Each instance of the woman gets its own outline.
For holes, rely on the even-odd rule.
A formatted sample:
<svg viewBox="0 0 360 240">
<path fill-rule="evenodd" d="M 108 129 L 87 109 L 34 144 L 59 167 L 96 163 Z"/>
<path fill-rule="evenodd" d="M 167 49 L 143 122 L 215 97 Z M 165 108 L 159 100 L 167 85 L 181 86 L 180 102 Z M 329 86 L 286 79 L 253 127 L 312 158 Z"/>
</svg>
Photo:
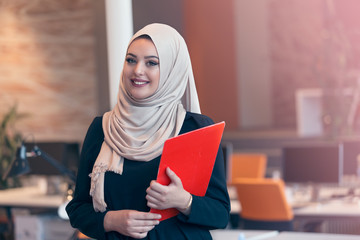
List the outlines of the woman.
<svg viewBox="0 0 360 240">
<path fill-rule="evenodd" d="M 121 78 L 117 104 L 112 111 L 106 113 L 101 117 L 95 118 L 88 130 L 83 145 L 74 198 L 66 208 L 72 225 L 86 235 L 98 239 L 211 239 L 210 229 L 223 228 L 227 225 L 229 214 L 229 201 L 224 174 L 224 165 L 221 149 L 218 154 L 205 197 L 193 196 L 182 187 L 181 181 L 171 169 L 165 170 L 172 182 L 167 187 L 155 182 L 164 141 L 170 138 L 214 123 L 210 118 L 200 114 L 200 109 L 189 55 L 185 41 L 175 29 L 163 24 L 150 24 L 136 33 L 131 40 L 128 48 Z M 150 208 L 162 209 L 176 208 L 181 212 L 176 216 L 160 222 L 161 215 L 149 212 Z"/>
</svg>

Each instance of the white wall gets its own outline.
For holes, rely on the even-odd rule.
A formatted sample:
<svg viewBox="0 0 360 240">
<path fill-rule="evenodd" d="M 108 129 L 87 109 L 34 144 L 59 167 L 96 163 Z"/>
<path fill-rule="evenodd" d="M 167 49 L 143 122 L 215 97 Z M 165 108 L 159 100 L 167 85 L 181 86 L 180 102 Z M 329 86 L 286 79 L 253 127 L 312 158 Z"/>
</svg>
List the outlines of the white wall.
<svg viewBox="0 0 360 240">
<path fill-rule="evenodd" d="M 239 103 L 240 108 L 239 115 L 239 127 L 242 129 L 264 127 L 268 127 L 272 126 L 271 81 L 270 62 L 271 64 L 268 42 L 268 30 L 267 21 L 268 17 L 267 6 L 268 1 L 264 0 L 238 0 L 234 1 L 235 21 L 236 53 L 237 60 L 236 65 L 238 81 Z"/>
<path fill-rule="evenodd" d="M 130 39 L 133 34 L 132 4 L 131 0 L 106 0 L 106 17 L 107 39 L 108 64 L 109 78 L 110 108 L 112 109 L 115 105 L 117 101 L 117 96 L 119 87 L 120 75 L 122 70 L 126 52 L 126 49 Z"/>
</svg>

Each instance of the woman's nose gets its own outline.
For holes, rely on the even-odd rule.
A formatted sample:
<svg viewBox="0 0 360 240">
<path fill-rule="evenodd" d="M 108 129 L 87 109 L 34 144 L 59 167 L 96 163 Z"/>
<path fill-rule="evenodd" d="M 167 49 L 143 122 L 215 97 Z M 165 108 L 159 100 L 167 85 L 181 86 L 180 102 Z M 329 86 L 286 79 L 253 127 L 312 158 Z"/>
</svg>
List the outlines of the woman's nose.
<svg viewBox="0 0 360 240">
<path fill-rule="evenodd" d="M 137 63 L 134 70 L 137 75 L 142 75 L 144 72 L 144 68 L 142 64 L 141 63 Z"/>
</svg>

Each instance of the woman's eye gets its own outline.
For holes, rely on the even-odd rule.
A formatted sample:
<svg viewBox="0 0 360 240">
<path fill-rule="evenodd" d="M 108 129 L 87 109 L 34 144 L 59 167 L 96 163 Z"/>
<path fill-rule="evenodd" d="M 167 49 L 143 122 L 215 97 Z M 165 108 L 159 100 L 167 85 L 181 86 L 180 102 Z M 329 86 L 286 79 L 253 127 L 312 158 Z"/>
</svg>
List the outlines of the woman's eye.
<svg viewBox="0 0 360 240">
<path fill-rule="evenodd" d="M 136 63 L 135 59 L 131 58 L 126 58 L 126 62 L 131 64 L 132 63 Z"/>
<path fill-rule="evenodd" d="M 157 66 L 159 63 L 155 61 L 148 61 L 148 65 L 151 66 Z"/>
</svg>

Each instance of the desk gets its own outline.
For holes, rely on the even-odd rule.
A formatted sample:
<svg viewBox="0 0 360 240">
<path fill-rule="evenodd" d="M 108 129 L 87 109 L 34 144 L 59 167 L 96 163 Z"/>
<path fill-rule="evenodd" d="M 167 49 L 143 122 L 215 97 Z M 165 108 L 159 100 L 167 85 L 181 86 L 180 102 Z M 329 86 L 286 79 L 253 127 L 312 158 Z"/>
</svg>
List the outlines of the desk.
<svg viewBox="0 0 360 240">
<path fill-rule="evenodd" d="M 270 240 L 326 240 L 360 240 L 360 235 L 340 234 L 315 233 L 299 232 L 280 232 L 276 231 L 254 230 L 211 230 L 211 234 L 214 240 L 259 240 L 263 239 Z"/>
<path fill-rule="evenodd" d="M 334 200 L 324 203 L 317 203 L 311 204 L 302 208 L 294 209 L 294 220 L 295 228 L 300 231 L 312 231 L 310 227 L 314 227 L 316 223 L 320 229 L 317 231 L 332 233 L 343 233 L 360 234 L 360 205 L 358 201 Z"/>
<path fill-rule="evenodd" d="M 276 236 L 280 232 L 276 231 L 258 230 L 211 230 L 210 232 L 213 238 L 213 240 L 256 240 L 267 239 Z"/>
<path fill-rule="evenodd" d="M 13 221 L 15 216 L 14 217 L 11 215 L 17 215 L 12 213 L 12 209 L 17 208 L 22 208 L 34 210 L 37 210 L 37 214 L 41 209 L 41 212 L 51 212 L 56 214 L 59 207 L 65 200 L 64 195 L 46 195 L 42 189 L 36 186 L 37 187 L 28 187 L 8 189 L 0 191 L 0 207 L 5 208 L 7 214 L 8 222 L 8 231 L 13 233 L 14 229 L 14 225 Z"/>
<path fill-rule="evenodd" d="M 23 188 L 18 188 L 2 190 L 0 192 L 0 207 L 34 208 L 57 209 L 65 200 L 63 195 L 47 195 L 38 187 L 25 187 Z"/>
<path fill-rule="evenodd" d="M 337 218 L 342 219 L 344 218 L 349 219 L 360 220 L 360 202 L 355 201 L 353 202 L 348 202 L 340 200 L 334 200 L 324 203 L 316 203 L 310 204 L 301 208 L 294 209 L 294 214 L 296 218 L 301 218 L 305 217 L 309 218 L 309 217 L 322 219 L 327 218 Z"/>
<path fill-rule="evenodd" d="M 337 234 L 316 233 L 293 232 L 282 232 L 277 235 L 273 237 L 267 238 L 267 240 L 318 240 L 359 240 L 360 236 L 358 235 Z"/>
<path fill-rule="evenodd" d="M 345 188 L 323 188 L 321 194 L 322 199 L 330 199 L 321 203 L 315 203 L 305 202 L 311 199 L 306 195 L 306 192 L 299 192 L 296 197 L 291 199 L 290 204 L 294 204 L 293 212 L 294 214 L 294 224 L 295 230 L 300 231 L 322 232 L 333 233 L 360 234 L 360 198 L 356 199 L 355 197 L 331 198 L 332 195 L 346 195 L 347 191 Z M 231 200 L 231 210 L 232 218 L 235 219 L 232 224 L 236 226 L 237 222 L 235 217 L 241 212 L 241 206 L 236 197 L 236 193 L 230 185 L 229 189 L 229 193 Z M 304 195 L 299 193 L 305 193 Z"/>
</svg>

